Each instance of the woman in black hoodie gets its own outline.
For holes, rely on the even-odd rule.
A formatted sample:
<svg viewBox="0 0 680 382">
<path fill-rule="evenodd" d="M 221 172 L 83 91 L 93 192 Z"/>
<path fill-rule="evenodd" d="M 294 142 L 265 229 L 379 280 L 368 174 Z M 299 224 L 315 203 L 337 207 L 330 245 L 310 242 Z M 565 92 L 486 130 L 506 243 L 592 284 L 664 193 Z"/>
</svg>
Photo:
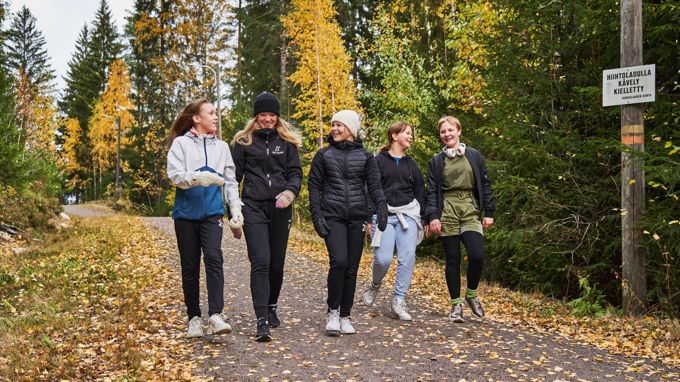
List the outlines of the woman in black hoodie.
<svg viewBox="0 0 680 382">
<path fill-rule="evenodd" d="M 281 325 L 277 312 L 277 304 L 283 280 L 283 271 L 292 214 L 292 203 L 299 193 L 302 179 L 302 172 L 298 150 L 300 139 L 292 130 L 289 124 L 279 117 L 280 103 L 274 95 L 265 92 L 257 96 L 254 105 L 253 116 L 244 129 L 238 132 L 233 139 L 233 157 L 235 165 L 235 176 L 238 183 L 244 182 L 242 193 L 244 224 L 244 230 L 251 267 L 250 284 L 253 303 L 257 319 L 256 330 L 256 342 L 266 342 L 271 340 L 270 329 Z"/>
<path fill-rule="evenodd" d="M 328 316 L 325 330 L 328 335 L 351 334 L 356 332 L 350 321 L 350 315 L 356 287 L 356 279 L 363 248 L 366 226 L 369 215 L 367 190 L 376 207 L 378 228 L 384 230 L 387 223 L 387 206 L 380 182 L 380 177 L 375 158 L 364 149 L 358 134 L 360 123 L 359 115 L 351 110 L 342 110 L 333 116 L 331 122 L 331 132 L 328 140 L 330 145 L 319 150 L 315 155 L 312 161 L 308 182 L 311 214 L 316 232 L 325 240 L 330 259 L 330 267 L 328 275 Z"/>
</svg>

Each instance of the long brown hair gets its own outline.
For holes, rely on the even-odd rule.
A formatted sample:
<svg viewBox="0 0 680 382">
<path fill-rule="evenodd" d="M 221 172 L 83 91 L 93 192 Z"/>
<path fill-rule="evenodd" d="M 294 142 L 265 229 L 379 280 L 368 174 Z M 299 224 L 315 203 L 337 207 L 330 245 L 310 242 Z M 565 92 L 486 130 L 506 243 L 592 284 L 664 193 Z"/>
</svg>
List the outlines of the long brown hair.
<svg viewBox="0 0 680 382">
<path fill-rule="evenodd" d="M 183 135 L 194 125 L 193 116 L 198 115 L 202 106 L 212 101 L 204 97 L 193 101 L 184 107 L 180 112 L 172 126 L 169 132 L 168 139 L 168 145 L 171 145 L 175 138 Z"/>
<path fill-rule="evenodd" d="M 297 133 L 288 122 L 277 116 L 277 123 L 275 127 L 279 136 L 285 141 L 289 142 L 299 147 L 301 144 L 301 139 Z M 254 131 L 258 126 L 256 116 L 247 122 L 245 128 L 237 132 L 232 140 L 232 144 L 238 143 L 247 146 L 251 144 Z"/>
<path fill-rule="evenodd" d="M 403 121 L 398 121 L 390 126 L 387 131 L 387 137 L 388 143 L 380 147 L 379 151 L 384 152 L 389 151 L 394 140 L 393 135 L 395 134 L 399 134 L 406 130 L 406 129 L 410 127 L 412 131 L 412 135 L 415 139 L 415 131 L 411 125 Z"/>
</svg>

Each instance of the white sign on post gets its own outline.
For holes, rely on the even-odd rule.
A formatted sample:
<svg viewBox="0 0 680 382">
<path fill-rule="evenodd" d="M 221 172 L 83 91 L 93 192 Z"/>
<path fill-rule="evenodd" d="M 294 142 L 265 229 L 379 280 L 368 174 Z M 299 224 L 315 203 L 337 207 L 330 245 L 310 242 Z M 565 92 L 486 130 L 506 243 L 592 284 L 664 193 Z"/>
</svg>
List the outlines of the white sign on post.
<svg viewBox="0 0 680 382">
<path fill-rule="evenodd" d="M 603 71 L 603 85 L 602 100 L 603 106 L 607 106 L 631 104 L 650 102 L 655 102 L 655 64 L 646 65 L 613 69 Z"/>
</svg>

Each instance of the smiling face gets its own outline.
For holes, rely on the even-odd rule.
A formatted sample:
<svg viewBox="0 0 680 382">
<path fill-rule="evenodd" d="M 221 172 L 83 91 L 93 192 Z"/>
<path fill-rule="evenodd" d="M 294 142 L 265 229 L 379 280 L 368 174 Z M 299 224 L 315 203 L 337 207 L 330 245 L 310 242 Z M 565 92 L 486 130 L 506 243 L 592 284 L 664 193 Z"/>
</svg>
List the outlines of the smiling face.
<svg viewBox="0 0 680 382">
<path fill-rule="evenodd" d="M 413 128 L 408 124 L 404 129 L 404 130 L 398 133 L 392 133 L 392 144 L 400 146 L 403 150 L 407 150 L 411 145 L 413 141 Z"/>
<path fill-rule="evenodd" d="M 192 117 L 194 125 L 199 134 L 213 134 L 217 131 L 217 126 L 218 118 L 215 107 L 210 103 L 205 103 L 201 105 L 199 112 Z"/>
<path fill-rule="evenodd" d="M 450 123 L 447 119 L 439 124 L 439 135 L 442 142 L 447 148 L 456 148 L 459 144 L 459 140 L 461 133 L 461 129 L 459 125 Z"/>
<path fill-rule="evenodd" d="M 349 129 L 342 123 L 334 120 L 331 124 L 331 128 L 330 132 L 335 142 L 341 142 L 346 140 L 353 141 L 354 139 Z"/>
<path fill-rule="evenodd" d="M 257 124 L 260 128 L 275 128 L 277 124 L 278 120 L 278 116 L 274 113 L 270 112 L 262 112 L 257 114 L 256 118 Z"/>
</svg>

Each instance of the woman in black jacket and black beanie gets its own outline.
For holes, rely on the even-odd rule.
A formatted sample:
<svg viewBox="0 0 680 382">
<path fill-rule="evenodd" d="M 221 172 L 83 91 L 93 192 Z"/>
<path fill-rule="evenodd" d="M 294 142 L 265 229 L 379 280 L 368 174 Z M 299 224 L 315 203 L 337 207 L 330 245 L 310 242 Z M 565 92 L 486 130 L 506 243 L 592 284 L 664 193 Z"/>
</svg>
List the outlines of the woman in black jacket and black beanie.
<svg viewBox="0 0 680 382">
<path fill-rule="evenodd" d="M 366 224 L 369 217 L 367 197 L 371 198 L 376 207 L 378 229 L 385 230 L 388 212 L 380 181 L 380 177 L 375 158 L 364 149 L 358 134 L 360 119 L 358 114 L 351 110 L 341 110 L 331 118 L 331 131 L 328 140 L 330 145 L 319 150 L 313 158 L 308 181 L 311 214 L 316 232 L 325 240 L 330 259 L 330 267 L 328 275 L 328 317 L 325 329 L 328 335 L 351 334 L 356 332 L 350 321 L 350 315 L 356 287 L 356 279 L 363 248 Z"/>
<path fill-rule="evenodd" d="M 277 312 L 277 304 L 283 280 L 283 271 L 292 214 L 292 203 L 299 193 L 302 179 L 302 172 L 298 150 L 300 139 L 287 122 L 279 117 L 280 103 L 274 95 L 265 92 L 258 95 L 254 103 L 253 118 L 234 136 L 232 153 L 235 165 L 236 182 L 244 182 L 242 193 L 244 224 L 244 230 L 251 267 L 250 284 L 253 303 L 257 319 L 256 330 L 256 342 L 266 342 L 271 340 L 270 327 L 275 328 L 281 325 Z"/>
<path fill-rule="evenodd" d="M 451 299 L 452 307 L 449 318 L 453 322 L 463 322 L 463 309 L 460 286 L 461 239 L 465 246 L 468 258 L 467 280 L 465 300 L 475 316 L 483 317 L 484 313 L 477 290 L 481 275 L 484 256 L 484 243 L 483 230 L 492 226 L 495 207 L 491 186 L 483 156 L 478 151 L 460 142 L 461 130 L 461 123 L 456 117 L 446 116 L 440 119 L 438 123 L 439 136 L 444 146 L 443 150 L 432 158 L 429 164 L 427 176 L 428 182 L 426 215 L 429 222 L 429 232 L 440 234 L 446 259 L 445 276 Z"/>
</svg>

